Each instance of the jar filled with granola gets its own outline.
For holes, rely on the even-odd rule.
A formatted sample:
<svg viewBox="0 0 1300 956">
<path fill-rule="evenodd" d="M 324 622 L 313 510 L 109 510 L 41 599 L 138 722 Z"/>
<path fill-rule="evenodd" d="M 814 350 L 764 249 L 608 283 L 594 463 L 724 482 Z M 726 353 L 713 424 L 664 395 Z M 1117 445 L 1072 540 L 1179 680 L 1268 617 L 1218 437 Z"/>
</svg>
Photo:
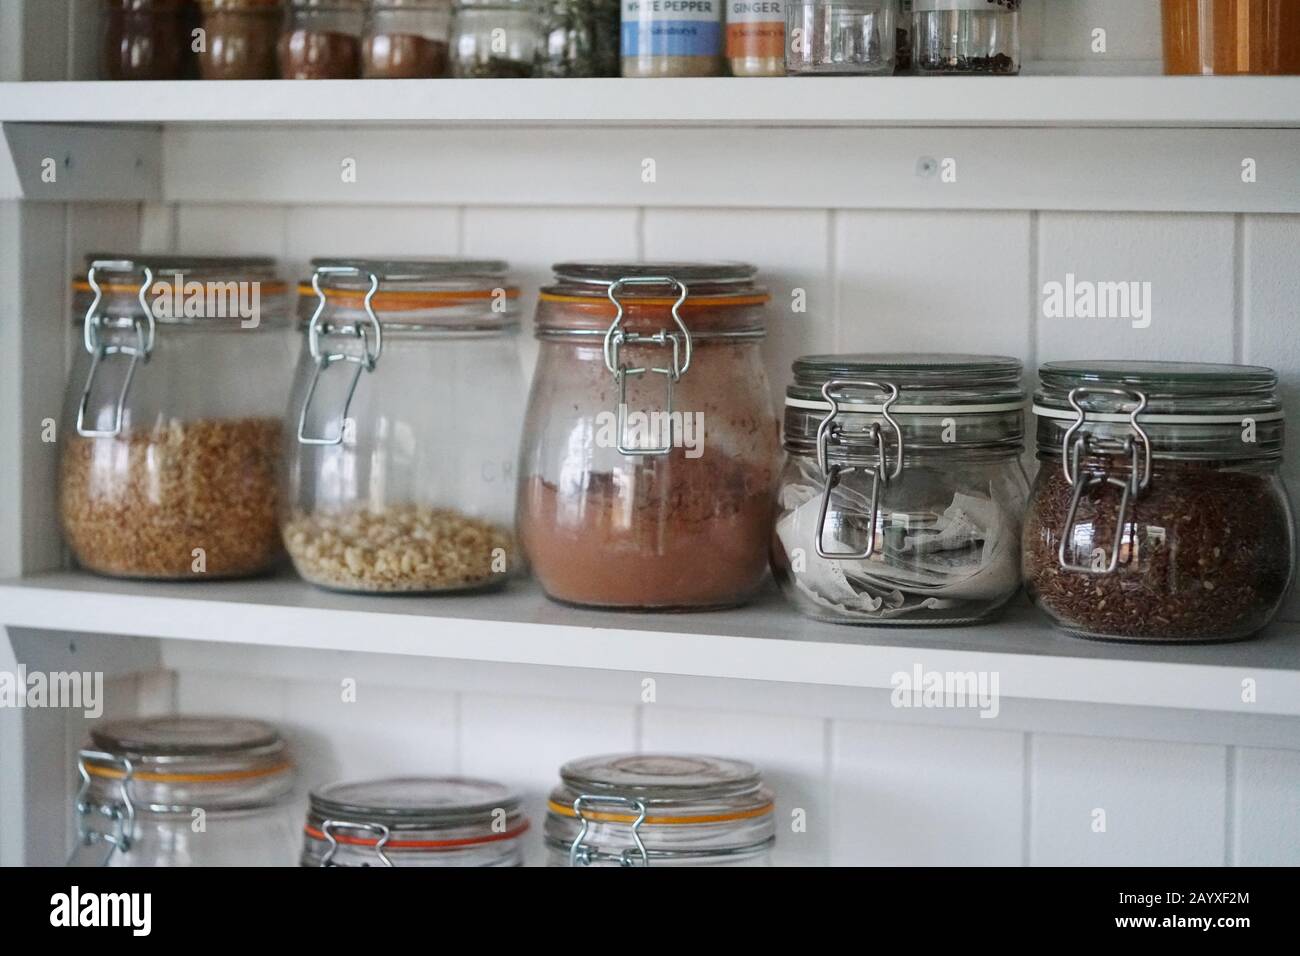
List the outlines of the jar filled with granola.
<svg viewBox="0 0 1300 956">
<path fill-rule="evenodd" d="M 361 39 L 365 18 L 364 0 L 289 0 L 289 9 L 278 47 L 278 58 L 281 77 L 287 79 L 355 79 L 361 75 Z"/>
<path fill-rule="evenodd" d="M 1049 363 L 1041 368 L 1036 404 L 1039 469 L 1025 523 L 1023 569 L 1029 597 L 1062 629 L 1082 637 L 1158 643 L 1223 641 L 1247 638 L 1262 629 L 1276 614 L 1292 581 L 1295 559 L 1293 520 L 1279 471 L 1284 428 L 1275 372 L 1263 367 L 1185 363 L 1100 361 Z"/>
<path fill-rule="evenodd" d="M 68 389 L 61 443 L 60 511 L 65 539 L 78 563 L 88 570 L 118 577 L 197 580 L 246 576 L 269 570 L 282 555 L 276 515 L 282 417 L 291 360 L 285 310 L 285 290 L 270 259 L 127 256 L 89 256 L 86 276 L 74 279 L 75 320 L 82 333 Z"/>
<path fill-rule="evenodd" d="M 303 347 L 286 425 L 289 432 L 283 534 L 297 572 L 316 585 L 340 591 L 405 594 L 473 590 L 502 584 L 521 567 L 512 534 L 516 454 L 523 400 L 517 340 L 517 289 L 509 283 L 504 262 L 459 260 L 315 260 L 311 279 L 299 286 Z"/>
<path fill-rule="evenodd" d="M 778 432 L 760 352 L 768 294 L 754 283 L 755 268 L 739 263 L 568 263 L 555 266 L 556 282 L 541 291 L 535 329 L 541 345 L 530 398 L 521 456 L 518 527 L 531 567 L 550 598 L 573 604 L 632 609 L 695 609 L 733 606 L 748 601 L 764 580 L 779 453 Z"/>
</svg>

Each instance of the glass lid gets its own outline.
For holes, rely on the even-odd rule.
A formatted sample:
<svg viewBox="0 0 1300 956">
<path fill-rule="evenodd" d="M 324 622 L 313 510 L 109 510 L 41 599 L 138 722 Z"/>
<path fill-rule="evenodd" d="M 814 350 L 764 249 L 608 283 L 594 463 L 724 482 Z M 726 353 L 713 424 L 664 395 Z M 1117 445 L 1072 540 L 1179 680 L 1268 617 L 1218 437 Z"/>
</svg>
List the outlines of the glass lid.
<svg viewBox="0 0 1300 956">
<path fill-rule="evenodd" d="M 434 257 L 425 259 L 405 258 L 341 258 L 326 257 L 312 259 L 310 264 L 313 270 L 324 268 L 344 268 L 363 273 L 374 272 L 382 282 L 409 283 L 436 282 L 474 277 L 491 277 L 504 278 L 508 270 L 508 263 L 498 259 L 467 259 Z M 368 284 L 368 279 L 352 278 L 351 282 L 362 289 Z M 348 283 L 348 279 L 339 276 L 333 283 L 342 286 Z"/>
<path fill-rule="evenodd" d="M 956 393 L 944 397 L 944 403 L 963 401 L 960 393 L 966 393 L 966 401 L 984 401 L 991 397 L 1014 401 L 1024 396 L 1020 384 L 1022 364 L 1015 358 L 966 354 L 922 353 L 854 353 L 803 356 L 793 362 L 794 381 L 787 390 L 788 397 L 798 399 L 822 399 L 821 389 L 829 381 L 863 381 L 896 386 L 900 393 L 920 393 L 911 396 L 916 403 L 930 404 L 927 393 Z M 869 388 L 845 388 L 846 403 L 883 395 L 889 391 Z"/>
<path fill-rule="evenodd" d="M 1079 388 L 1076 399 L 1085 410 L 1103 413 L 1125 413 L 1132 410 L 1139 393 L 1148 400 L 1143 415 L 1213 413 L 1217 411 L 1243 413 L 1280 410 L 1276 395 L 1277 373 L 1267 367 L 1225 364 L 1147 361 L 1071 361 L 1044 364 L 1039 370 L 1040 388 L 1035 397 L 1036 404 L 1047 409 L 1073 410 L 1069 400 L 1070 393 Z"/>
<path fill-rule="evenodd" d="M 277 731 L 267 724 L 254 720 L 199 716 L 164 716 L 158 717 L 111 721 L 99 725 L 90 732 L 91 742 L 100 749 L 117 755 L 141 757 L 198 757 L 236 755 L 278 747 L 283 743 Z"/>
<path fill-rule="evenodd" d="M 560 775 L 563 783 L 581 792 L 614 792 L 622 795 L 639 797 L 649 802 L 666 802 L 734 796 L 755 791 L 760 787 L 760 776 L 755 767 L 746 762 L 709 756 L 694 755 L 622 754 L 589 757 L 569 762 L 561 768 Z"/>
<path fill-rule="evenodd" d="M 703 262 L 663 261 L 640 263 L 598 260 L 583 262 L 564 262 L 552 266 L 557 281 L 564 283 L 581 283 L 606 286 L 620 279 L 642 279 L 669 276 L 689 285 L 697 283 L 712 286 L 727 284 L 750 284 L 757 275 L 757 268 L 747 263 L 732 261 L 707 261 Z"/>
<path fill-rule="evenodd" d="M 316 790 L 311 796 L 312 811 L 319 816 L 381 822 L 394 827 L 414 827 L 423 828 L 458 827 L 481 822 L 489 823 L 502 812 L 510 819 L 518 815 L 519 798 L 506 787 L 495 782 L 459 777 L 402 777 L 335 783 Z"/>
</svg>

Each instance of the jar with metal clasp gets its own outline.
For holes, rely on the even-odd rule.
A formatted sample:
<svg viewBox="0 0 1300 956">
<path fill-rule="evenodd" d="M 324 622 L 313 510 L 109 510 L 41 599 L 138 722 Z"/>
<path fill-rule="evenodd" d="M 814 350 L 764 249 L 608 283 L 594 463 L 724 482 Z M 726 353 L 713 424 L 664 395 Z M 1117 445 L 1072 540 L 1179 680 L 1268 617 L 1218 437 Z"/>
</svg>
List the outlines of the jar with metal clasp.
<svg viewBox="0 0 1300 956">
<path fill-rule="evenodd" d="M 770 866 L 770 854 L 775 841 L 774 798 L 752 765 L 738 760 L 692 755 L 616 754 L 573 760 L 560 769 L 561 784 L 550 793 L 545 829 L 549 866 Z"/>
<path fill-rule="evenodd" d="M 503 867 L 523 865 L 521 838 L 530 825 L 520 810 L 518 797 L 501 784 L 475 779 L 451 777 L 409 777 L 330 784 L 311 793 L 301 864 L 308 867 L 352 866 L 413 867 Z"/>
<path fill-rule="evenodd" d="M 81 783 L 75 803 L 78 841 L 69 861 L 70 866 L 146 867 L 151 866 L 291 866 L 297 846 L 290 809 L 295 773 L 284 742 L 275 729 L 258 721 L 218 717 L 168 716 L 107 722 L 96 727 L 77 760 Z"/>
</svg>

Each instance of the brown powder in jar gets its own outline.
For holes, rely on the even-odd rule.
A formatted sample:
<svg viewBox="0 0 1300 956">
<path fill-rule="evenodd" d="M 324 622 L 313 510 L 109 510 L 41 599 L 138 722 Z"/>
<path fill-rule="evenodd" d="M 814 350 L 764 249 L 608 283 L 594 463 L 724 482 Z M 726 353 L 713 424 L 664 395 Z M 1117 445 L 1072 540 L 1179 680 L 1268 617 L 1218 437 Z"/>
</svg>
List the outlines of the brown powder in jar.
<svg viewBox="0 0 1300 956">
<path fill-rule="evenodd" d="M 435 78 L 443 76 L 446 70 L 448 57 L 448 43 L 414 34 L 384 33 L 371 35 L 365 40 L 362 50 L 363 77 L 377 79 Z"/>
<path fill-rule="evenodd" d="M 715 454 L 689 460 L 680 448 L 668 456 L 640 461 L 624 472 L 589 474 L 584 488 L 560 488 L 535 476 L 522 488 L 520 538 L 528 559 L 547 594 L 560 601 L 583 605 L 662 609 L 735 606 L 749 598 L 764 578 L 773 512 L 773 472 Z"/>
<path fill-rule="evenodd" d="M 244 576 L 267 570 L 282 554 L 276 511 L 281 422 L 270 417 L 227 420 L 174 421 L 153 429 L 127 433 L 117 438 L 87 438 L 75 435 L 66 443 L 61 462 L 60 510 L 66 539 L 79 563 L 88 570 L 119 577 L 205 579 Z M 202 570 L 196 570 L 195 549 L 202 549 Z"/>
<path fill-rule="evenodd" d="M 1162 0 L 1164 72 L 1175 75 L 1230 74 L 1278 75 L 1300 74 L 1300 0 L 1211 0 L 1207 6 L 1206 0 Z"/>
<path fill-rule="evenodd" d="M 360 39 L 354 35 L 340 32 L 304 29 L 295 29 L 284 34 L 279 41 L 279 58 L 281 74 L 286 79 L 354 79 L 359 77 L 360 53 Z"/>
<path fill-rule="evenodd" d="M 198 54 L 200 76 L 206 80 L 234 80 L 273 79 L 278 76 L 277 45 L 281 12 L 279 6 L 267 5 L 227 8 L 215 5 L 209 0 L 203 6 L 203 26 L 206 32 L 206 48 Z"/>
<path fill-rule="evenodd" d="M 1044 462 L 1034 488 L 1024 530 L 1023 567 L 1029 595 L 1068 630 L 1088 636 L 1151 641 L 1209 641 L 1245 638 L 1267 624 L 1284 596 L 1291 577 L 1289 513 L 1269 476 L 1242 471 L 1229 471 L 1204 463 L 1157 463 L 1149 488 L 1130 507 L 1131 536 L 1127 535 L 1117 570 L 1108 575 L 1067 571 L 1060 566 L 1057 552 L 1073 491 L 1058 463 Z M 1086 493 L 1075 522 L 1077 552 L 1066 557 L 1085 564 L 1094 548 L 1111 549 L 1122 491 L 1112 486 L 1099 486 Z M 1091 539 L 1079 539 L 1091 527 Z"/>
</svg>

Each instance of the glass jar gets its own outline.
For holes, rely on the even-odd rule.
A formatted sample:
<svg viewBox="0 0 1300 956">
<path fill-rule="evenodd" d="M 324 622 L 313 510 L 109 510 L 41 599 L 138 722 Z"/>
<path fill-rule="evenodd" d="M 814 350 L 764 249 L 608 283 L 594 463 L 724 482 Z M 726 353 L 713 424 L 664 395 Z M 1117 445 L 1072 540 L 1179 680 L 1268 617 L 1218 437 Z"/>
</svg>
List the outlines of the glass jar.
<svg viewBox="0 0 1300 956">
<path fill-rule="evenodd" d="M 732 76 L 785 76 L 785 0 L 726 0 L 726 54 Z"/>
<path fill-rule="evenodd" d="M 94 728 L 77 761 L 81 782 L 75 805 L 78 844 L 69 858 L 69 866 L 151 867 L 156 866 L 292 866 L 297 848 L 291 810 L 295 773 L 283 740 L 274 728 L 258 721 L 219 717 L 169 716 L 107 722 Z"/>
<path fill-rule="evenodd" d="M 354 79 L 360 77 L 361 39 L 365 18 L 364 0 L 289 0 L 290 6 L 278 47 L 278 57 L 281 76 L 286 79 Z"/>
<path fill-rule="evenodd" d="M 1300 74 L 1300 0 L 1162 0 L 1164 72 L 1177 75 L 1289 75 Z"/>
<path fill-rule="evenodd" d="M 621 72 L 624 77 L 692 77 L 721 75 L 723 67 L 723 0 L 694 0 L 678 3 L 659 3 L 654 0 L 622 0 L 621 25 Z"/>
<path fill-rule="evenodd" d="M 281 0 L 200 0 L 205 41 L 203 48 L 198 54 L 200 76 L 204 79 L 229 80 L 272 79 L 278 77 L 277 46 L 283 12 Z"/>
<path fill-rule="evenodd" d="M 1261 367 L 1157 362 L 1068 362 L 1043 365 L 1035 405 L 1039 467 L 1024 530 L 1024 575 L 1030 598 L 1062 629 L 1082 637 L 1147 642 L 1202 642 L 1241 639 L 1256 633 L 1275 616 L 1291 583 L 1295 560 L 1292 515 L 1279 472 L 1284 427 L 1274 371 Z"/>
<path fill-rule="evenodd" d="M 912 64 L 912 49 L 914 29 L 912 0 L 900 0 L 898 25 L 896 31 L 896 45 L 895 74 L 904 74 L 910 72 Z"/>
<path fill-rule="evenodd" d="M 451 0 L 371 0 L 368 13 L 362 47 L 362 74 L 364 78 L 393 79 L 442 77 L 447 71 L 449 34 L 451 15 Z"/>
<path fill-rule="evenodd" d="M 194 12 L 189 0 L 103 0 L 102 56 L 104 75 L 108 80 L 177 80 L 187 77 L 191 60 L 189 30 Z"/>
<path fill-rule="evenodd" d="M 620 0 L 543 0 L 542 13 L 543 44 L 539 51 L 539 75 L 546 77 L 614 77 L 620 74 Z"/>
<path fill-rule="evenodd" d="M 813 355 L 797 359 L 786 399 L 785 444 L 788 456 L 782 479 L 772 550 L 774 572 L 786 596 L 807 616 L 836 623 L 912 625 L 969 623 L 990 617 L 1019 591 L 1021 520 L 1029 487 L 1022 467 L 1024 394 L 1020 384 L 1021 366 L 1016 359 L 965 355 Z"/>
<path fill-rule="evenodd" d="M 161 579 L 211 579 L 252 575 L 270 569 L 282 555 L 276 515 L 285 372 L 291 363 L 284 305 L 285 290 L 270 259 L 90 256 L 85 279 L 74 279 L 74 321 L 82 327 L 82 340 L 68 385 L 61 458 L 60 509 L 65 539 L 82 568 L 110 576 Z"/>
<path fill-rule="evenodd" d="M 501 585 L 520 569 L 511 530 L 514 513 L 514 472 L 523 402 L 517 338 L 517 289 L 507 283 L 505 262 L 456 260 L 321 260 L 314 261 L 311 281 L 299 287 L 304 340 L 288 418 L 289 444 L 283 537 L 298 573 L 312 584 L 346 592 L 415 593 L 474 590 Z"/>
<path fill-rule="evenodd" d="M 752 765 L 741 761 L 698 755 L 616 754 L 579 759 L 565 764 L 560 771 L 561 783 L 550 794 L 544 832 L 549 866 L 768 866 L 775 837 L 773 797 Z"/>
<path fill-rule="evenodd" d="M 913 0 L 913 31 L 912 64 L 916 72 L 926 74 L 947 73 L 1008 75 L 1019 74 L 1020 68 L 1019 12 L 1020 0 Z"/>
<path fill-rule="evenodd" d="M 535 66 L 546 46 L 542 31 L 541 0 L 456 0 L 452 32 L 451 55 L 453 76 L 461 78 L 527 78 L 535 75 Z"/>
<path fill-rule="evenodd" d="M 786 60 L 788 72 L 792 75 L 885 75 L 895 72 L 897 0 L 787 0 L 787 37 Z"/>
<path fill-rule="evenodd" d="M 501 784 L 465 778 L 420 778 L 416 777 L 331 784 L 311 793 L 301 863 L 305 867 L 509 867 L 523 865 L 521 838 L 530 825 L 522 815 L 517 797 Z"/>
<path fill-rule="evenodd" d="M 565 603 L 616 608 L 696 609 L 739 605 L 750 598 L 764 580 L 779 451 L 778 433 L 760 352 L 767 292 L 754 285 L 755 268 L 739 263 L 681 264 L 566 263 L 555 266 L 556 282 L 541 292 L 536 321 L 540 350 L 528 408 L 520 469 L 519 534 L 534 573 L 549 596 Z"/>
</svg>

